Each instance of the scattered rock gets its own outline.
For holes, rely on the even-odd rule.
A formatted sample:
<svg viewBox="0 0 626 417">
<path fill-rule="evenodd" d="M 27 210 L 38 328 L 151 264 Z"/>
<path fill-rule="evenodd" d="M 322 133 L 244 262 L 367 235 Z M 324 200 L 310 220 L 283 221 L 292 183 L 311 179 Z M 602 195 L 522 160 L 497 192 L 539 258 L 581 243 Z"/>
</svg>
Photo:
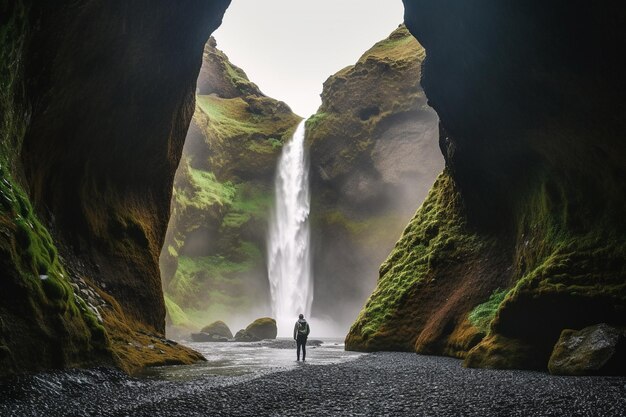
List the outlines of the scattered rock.
<svg viewBox="0 0 626 417">
<path fill-rule="evenodd" d="M 625 330 L 613 327 L 607 324 L 604 323 L 587 327 L 579 331 L 568 329 L 563 330 L 554 348 L 548 364 L 548 368 L 551 374 L 558 375 L 626 375 L 626 334 Z"/>
<path fill-rule="evenodd" d="M 227 325 L 222 321 L 216 321 L 202 328 L 201 332 L 206 333 L 213 335 L 217 335 L 228 339 L 232 339 L 233 335 L 231 331 Z"/>
</svg>

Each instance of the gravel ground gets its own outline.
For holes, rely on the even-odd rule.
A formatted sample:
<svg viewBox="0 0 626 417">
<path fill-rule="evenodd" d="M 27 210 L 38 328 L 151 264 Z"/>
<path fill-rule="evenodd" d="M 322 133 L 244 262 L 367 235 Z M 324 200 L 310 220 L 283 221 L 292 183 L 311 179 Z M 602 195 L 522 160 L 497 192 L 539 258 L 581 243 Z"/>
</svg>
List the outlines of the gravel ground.
<svg viewBox="0 0 626 417">
<path fill-rule="evenodd" d="M 144 380 L 129 378 L 112 369 L 41 374 L 0 386 L 0 416 L 7 416 L 230 416 L 543 416 L 626 416 L 626 377 L 556 377 L 536 372 L 462 369 L 460 361 L 448 358 L 423 356 L 407 353 L 377 353 L 362 356 L 352 361 L 334 365 L 315 366 L 314 359 L 293 371 L 272 373 L 261 376 L 205 378 L 183 382 Z"/>
</svg>

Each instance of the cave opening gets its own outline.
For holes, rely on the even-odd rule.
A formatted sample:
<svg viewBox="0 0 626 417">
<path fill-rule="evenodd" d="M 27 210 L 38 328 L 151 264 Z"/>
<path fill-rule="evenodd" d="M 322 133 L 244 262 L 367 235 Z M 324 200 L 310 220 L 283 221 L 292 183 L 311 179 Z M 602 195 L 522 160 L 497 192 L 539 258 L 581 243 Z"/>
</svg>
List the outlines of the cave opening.
<svg viewBox="0 0 626 417">
<path fill-rule="evenodd" d="M 167 327 L 170 337 L 184 338 L 214 321 L 225 321 L 234 330 L 244 328 L 256 318 L 274 315 L 268 271 L 268 220 L 275 204 L 274 181 L 279 156 L 300 122 L 306 118 L 306 147 L 310 163 L 310 244 L 313 300 L 310 312 L 319 336 L 343 337 L 376 284 L 377 271 L 444 165 L 438 146 L 437 114 L 428 106 L 419 82 L 424 50 L 403 25 L 403 3 L 381 5 L 373 0 L 337 2 L 328 0 L 306 4 L 277 0 L 268 2 L 240 1 L 231 3 L 222 24 L 206 44 L 196 90 L 196 106 L 174 183 L 171 216 L 160 260 L 163 289 L 168 312 Z M 279 325 L 279 335 L 287 336 L 291 330 Z"/>
</svg>

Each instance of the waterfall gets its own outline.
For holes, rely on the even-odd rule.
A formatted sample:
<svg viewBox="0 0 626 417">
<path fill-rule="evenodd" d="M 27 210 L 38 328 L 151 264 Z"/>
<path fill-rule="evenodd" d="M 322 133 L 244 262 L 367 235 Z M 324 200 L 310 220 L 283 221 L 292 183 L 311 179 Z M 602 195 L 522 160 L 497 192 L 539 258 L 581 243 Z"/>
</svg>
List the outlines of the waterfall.
<svg viewBox="0 0 626 417">
<path fill-rule="evenodd" d="M 299 313 L 309 316 L 313 298 L 313 286 L 311 270 L 309 218 L 310 206 L 308 168 L 308 158 L 304 147 L 305 121 L 302 121 L 295 131 L 291 141 L 283 146 L 282 153 L 278 163 L 275 181 L 275 204 L 270 218 L 268 242 L 268 270 L 273 314 L 277 321 L 279 336 L 289 336 Z"/>
</svg>

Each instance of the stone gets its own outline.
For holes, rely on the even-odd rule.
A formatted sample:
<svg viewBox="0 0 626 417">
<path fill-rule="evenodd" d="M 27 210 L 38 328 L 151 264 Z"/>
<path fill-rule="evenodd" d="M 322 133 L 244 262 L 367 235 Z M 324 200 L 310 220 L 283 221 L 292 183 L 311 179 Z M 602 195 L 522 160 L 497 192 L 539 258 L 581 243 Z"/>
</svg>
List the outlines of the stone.
<svg viewBox="0 0 626 417">
<path fill-rule="evenodd" d="M 277 327 L 276 322 L 274 319 L 267 317 L 257 319 L 246 327 L 245 331 L 252 336 L 254 340 L 275 339 L 277 335 Z"/>
<path fill-rule="evenodd" d="M 564 329 L 554 348 L 547 367 L 552 375 L 626 375 L 626 330 L 602 323 L 579 330 Z"/>
<path fill-rule="evenodd" d="M 202 328 L 201 332 L 206 333 L 213 335 L 217 335 L 228 339 L 232 339 L 233 335 L 231 331 L 227 325 L 222 321 L 216 321 Z"/>
<path fill-rule="evenodd" d="M 192 341 L 197 342 L 227 342 L 228 338 L 219 335 L 204 333 L 206 332 L 201 332 L 197 333 L 192 333 L 191 336 Z"/>
<path fill-rule="evenodd" d="M 240 329 L 235 335 L 235 341 L 240 342 L 249 342 L 256 341 L 253 336 L 244 329 Z"/>
</svg>

